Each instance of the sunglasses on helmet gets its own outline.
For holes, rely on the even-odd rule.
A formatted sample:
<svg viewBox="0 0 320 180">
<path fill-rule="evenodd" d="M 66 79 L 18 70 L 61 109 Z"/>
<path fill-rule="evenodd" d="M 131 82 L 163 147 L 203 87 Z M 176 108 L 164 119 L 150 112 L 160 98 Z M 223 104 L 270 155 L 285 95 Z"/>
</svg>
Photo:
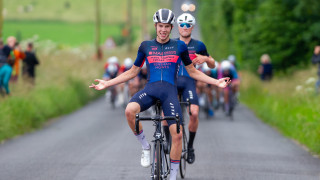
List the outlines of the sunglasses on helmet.
<svg viewBox="0 0 320 180">
<path fill-rule="evenodd" d="M 182 23 L 178 25 L 182 28 L 184 27 L 184 26 L 188 29 L 192 27 L 192 25 L 187 23 Z"/>
</svg>

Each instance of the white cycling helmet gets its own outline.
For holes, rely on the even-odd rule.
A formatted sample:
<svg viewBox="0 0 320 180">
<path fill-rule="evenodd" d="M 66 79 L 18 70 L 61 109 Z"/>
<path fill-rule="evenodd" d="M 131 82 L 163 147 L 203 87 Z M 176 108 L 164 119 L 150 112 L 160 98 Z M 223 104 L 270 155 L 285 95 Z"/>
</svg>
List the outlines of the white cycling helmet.
<svg viewBox="0 0 320 180">
<path fill-rule="evenodd" d="M 208 68 L 210 67 L 206 64 L 208 63 L 203 63 L 202 66 L 202 71 L 205 72 L 212 70 L 210 69 L 212 68 Z"/>
<path fill-rule="evenodd" d="M 221 64 L 221 69 L 223 70 L 227 70 L 231 69 L 232 65 L 230 61 L 228 60 L 223 60 Z"/>
<path fill-rule="evenodd" d="M 167 9 L 160 9 L 154 14 L 153 18 L 153 22 L 156 23 L 163 23 L 174 24 L 175 20 L 175 16 L 173 12 L 171 10 Z"/>
<path fill-rule="evenodd" d="M 189 13 L 184 13 L 180 15 L 177 19 L 177 23 L 178 25 L 183 23 L 187 23 L 193 25 L 197 24 L 196 23 L 196 21 L 194 17 Z"/>
<path fill-rule="evenodd" d="M 132 59 L 128 57 L 128 59 L 127 57 L 124 61 L 124 64 L 125 68 L 132 68 L 130 67 L 134 64 L 133 63 Z"/>
<path fill-rule="evenodd" d="M 216 60 L 215 63 L 215 68 L 212 69 L 217 69 L 219 65 L 219 64 Z"/>
<path fill-rule="evenodd" d="M 231 63 L 235 63 L 236 59 L 235 55 L 230 55 L 229 54 L 228 59 Z"/>
<path fill-rule="evenodd" d="M 118 58 L 115 56 L 111 56 L 113 57 L 108 58 L 108 63 L 111 64 L 117 64 L 118 62 Z"/>
<path fill-rule="evenodd" d="M 118 69 L 116 65 L 114 64 L 109 64 L 107 68 L 108 73 L 112 74 L 116 73 L 117 69 Z"/>
</svg>

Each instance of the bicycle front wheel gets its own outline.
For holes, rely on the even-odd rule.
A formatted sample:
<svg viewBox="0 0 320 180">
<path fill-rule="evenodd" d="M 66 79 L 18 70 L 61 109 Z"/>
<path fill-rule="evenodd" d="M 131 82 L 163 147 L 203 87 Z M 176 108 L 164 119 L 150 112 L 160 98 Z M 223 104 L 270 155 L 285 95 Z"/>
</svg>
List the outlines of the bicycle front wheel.
<svg viewBox="0 0 320 180">
<path fill-rule="evenodd" d="M 155 178 L 153 179 L 157 180 L 161 180 L 162 179 L 161 176 L 162 159 L 161 158 L 161 148 L 160 141 L 157 141 L 156 144 L 156 149 L 155 147 L 156 153 L 156 161 L 155 174 Z"/>
</svg>

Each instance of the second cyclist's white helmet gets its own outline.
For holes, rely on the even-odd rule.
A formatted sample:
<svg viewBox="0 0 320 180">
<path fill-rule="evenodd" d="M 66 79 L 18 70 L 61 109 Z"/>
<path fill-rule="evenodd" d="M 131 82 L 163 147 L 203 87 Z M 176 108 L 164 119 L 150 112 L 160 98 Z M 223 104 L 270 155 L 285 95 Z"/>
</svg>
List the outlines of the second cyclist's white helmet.
<svg viewBox="0 0 320 180">
<path fill-rule="evenodd" d="M 196 24 L 196 21 L 194 17 L 189 13 L 184 13 L 180 15 L 177 19 L 177 23 L 179 24 L 186 23 L 194 25 Z"/>
<path fill-rule="evenodd" d="M 116 65 L 114 64 L 109 64 L 107 68 L 107 71 L 112 74 L 116 73 L 116 72 L 118 69 Z"/>
<path fill-rule="evenodd" d="M 173 12 L 171 10 L 167 9 L 160 9 L 157 11 L 156 12 L 153 17 L 153 22 L 156 23 L 163 23 L 174 24 L 175 20 L 175 16 Z"/>
<path fill-rule="evenodd" d="M 202 67 L 203 72 L 206 72 L 211 70 L 211 68 L 208 68 L 210 67 L 206 64 L 208 63 L 204 63 L 203 62 Z"/>
<path fill-rule="evenodd" d="M 230 62 L 231 61 L 225 60 L 223 62 L 222 60 L 221 67 L 222 70 L 227 70 L 231 69 L 232 65 Z"/>
<path fill-rule="evenodd" d="M 215 61 L 215 68 L 212 69 L 218 69 L 219 63 L 220 62 Z"/>
<path fill-rule="evenodd" d="M 118 58 L 115 56 L 113 56 L 109 58 L 108 61 L 109 64 L 117 64 L 118 62 Z"/>
<path fill-rule="evenodd" d="M 133 63 L 132 59 L 128 57 L 128 59 L 127 57 L 124 61 L 124 64 L 125 68 L 130 68 L 133 64 Z"/>
</svg>

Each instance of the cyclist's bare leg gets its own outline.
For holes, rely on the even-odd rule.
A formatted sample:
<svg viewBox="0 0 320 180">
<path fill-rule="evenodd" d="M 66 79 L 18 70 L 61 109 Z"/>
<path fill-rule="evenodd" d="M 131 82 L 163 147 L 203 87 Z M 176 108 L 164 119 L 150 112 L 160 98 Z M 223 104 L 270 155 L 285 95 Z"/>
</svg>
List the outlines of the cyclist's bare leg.
<svg viewBox="0 0 320 180">
<path fill-rule="evenodd" d="M 150 155 L 151 148 L 150 144 L 148 142 L 145 137 L 141 123 L 139 123 L 139 128 L 140 132 L 136 132 L 135 129 L 135 115 L 140 112 L 141 109 L 139 104 L 135 102 L 130 102 L 127 106 L 125 112 L 126 117 L 129 125 L 132 131 L 135 135 L 137 139 L 140 143 L 142 147 L 141 164 L 144 167 L 149 167 L 150 165 L 150 159 L 151 153 Z"/>
<path fill-rule="evenodd" d="M 224 93 L 224 106 L 226 107 L 224 107 L 226 112 L 230 111 L 229 110 L 229 89 L 227 88 L 225 88 L 223 89 Z"/>
<path fill-rule="evenodd" d="M 176 124 L 172 124 L 169 128 L 170 133 L 172 138 L 172 145 L 170 154 L 170 158 L 176 160 L 180 160 L 182 149 L 182 130 L 178 135 L 176 129 Z M 182 126 L 180 126 L 180 129 L 182 129 Z"/>
<path fill-rule="evenodd" d="M 140 112 L 140 105 L 138 103 L 134 102 L 129 102 L 125 110 L 125 113 L 129 127 L 131 128 L 132 132 L 136 134 L 136 133 L 140 133 L 135 131 L 135 118 L 136 114 Z M 143 128 L 140 122 L 139 123 L 139 130 L 141 131 Z"/>
<path fill-rule="evenodd" d="M 191 104 L 190 108 L 191 110 L 192 116 L 191 114 L 189 123 L 188 128 L 190 132 L 196 132 L 198 127 L 199 120 L 198 116 L 199 112 L 199 106 L 194 104 Z"/>
<path fill-rule="evenodd" d="M 216 94 L 216 101 L 219 105 L 220 101 L 220 88 L 218 87 L 214 87 Z"/>
<path fill-rule="evenodd" d="M 176 131 L 176 124 L 172 124 L 169 128 L 171 136 L 172 136 L 172 143 L 170 155 L 170 180 L 173 179 L 175 180 L 178 172 L 181 155 L 182 149 L 182 132 L 181 130 L 179 134 Z M 182 129 L 182 126 L 180 126 L 180 130 Z"/>
<path fill-rule="evenodd" d="M 210 104 L 214 103 L 213 102 L 213 93 L 212 95 L 213 86 L 209 86 L 211 87 L 207 87 L 207 91 L 206 92 L 209 99 Z"/>
</svg>

